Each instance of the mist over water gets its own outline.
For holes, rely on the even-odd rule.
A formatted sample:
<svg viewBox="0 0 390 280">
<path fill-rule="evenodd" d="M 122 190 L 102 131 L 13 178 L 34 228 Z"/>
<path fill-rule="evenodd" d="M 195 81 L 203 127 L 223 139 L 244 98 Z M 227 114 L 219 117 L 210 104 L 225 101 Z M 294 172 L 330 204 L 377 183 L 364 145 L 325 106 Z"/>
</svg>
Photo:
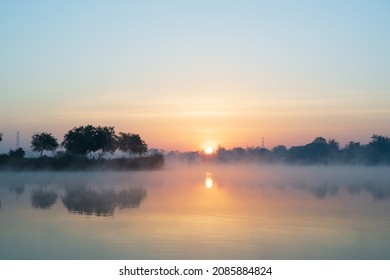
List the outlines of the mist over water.
<svg viewBox="0 0 390 280">
<path fill-rule="evenodd" d="M 249 164 L 241 165 L 171 165 L 159 171 L 109 172 L 0 172 L 0 259 L 390 259 L 390 175 L 388 167 L 323 167 L 274 166 Z"/>
</svg>

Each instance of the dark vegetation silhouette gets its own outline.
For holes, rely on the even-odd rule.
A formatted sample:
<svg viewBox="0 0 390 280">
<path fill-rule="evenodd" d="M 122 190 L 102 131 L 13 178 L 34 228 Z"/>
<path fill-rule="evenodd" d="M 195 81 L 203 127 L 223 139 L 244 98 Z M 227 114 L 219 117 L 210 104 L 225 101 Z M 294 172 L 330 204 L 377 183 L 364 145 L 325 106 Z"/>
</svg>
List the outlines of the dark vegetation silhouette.
<svg viewBox="0 0 390 280">
<path fill-rule="evenodd" d="M 122 152 L 129 153 L 130 156 L 139 155 L 146 153 L 147 149 L 147 145 L 141 138 L 138 134 L 133 134 L 120 132 L 118 138 L 118 149 L 122 151 Z"/>
<path fill-rule="evenodd" d="M 191 163 L 219 163 L 254 162 L 276 164 L 325 165 L 335 164 L 354 165 L 390 165 L 390 138 L 383 136 L 374 134 L 368 144 L 364 145 L 358 142 L 349 142 L 345 147 L 341 148 L 338 142 L 333 139 L 327 140 L 323 137 L 317 137 L 312 142 L 302 146 L 294 146 L 288 149 L 285 145 L 278 145 L 270 150 L 262 147 L 251 147 L 247 148 L 237 147 L 230 149 L 226 149 L 223 147 L 219 147 L 215 154 L 209 155 L 199 152 L 187 152 L 183 153 L 176 151 L 172 151 L 166 154 L 167 160 L 180 161 L 185 161 Z"/>
<path fill-rule="evenodd" d="M 112 154 L 116 151 L 117 147 L 116 135 L 115 134 L 114 127 L 100 127 L 102 126 L 95 127 L 91 125 L 76 127 L 66 133 L 63 140 L 62 145 L 67 151 L 73 154 L 80 155 L 84 156 L 91 153 L 97 153 L 99 159 L 108 153 Z"/>
<path fill-rule="evenodd" d="M 8 156 L 11 159 L 16 159 L 14 160 L 23 159 L 25 156 L 25 152 L 23 148 L 16 148 L 18 149 L 11 150 L 9 151 Z"/>
<path fill-rule="evenodd" d="M 211 162 L 218 163 L 251 162 L 278 164 L 325 165 L 335 164 L 356 165 L 390 165 L 390 137 L 374 134 L 368 144 L 363 144 L 351 141 L 342 148 L 336 140 L 332 139 L 327 140 L 323 137 L 318 137 L 308 144 L 288 148 L 283 145 L 278 145 L 270 150 L 263 147 L 250 147 L 246 148 L 238 147 L 230 149 L 219 147 L 215 154 L 207 155 L 201 152 L 185 152 L 173 151 L 166 153 L 148 151 L 148 147 L 144 140 L 137 134 L 121 132 L 117 135 L 113 127 L 105 127 L 88 125 L 73 128 L 66 133 L 61 144 L 62 150 L 55 152 L 59 146 L 57 140 L 48 132 L 36 133 L 32 136 L 31 147 L 33 151 L 41 153 L 39 158 L 26 158 L 24 149 L 19 148 L 0 155 L 0 169 L 29 170 L 119 170 L 142 169 L 158 169 L 164 165 L 164 159 L 197 163 Z M 129 155 L 127 156 L 107 158 L 107 155 L 112 155 L 118 150 Z M 49 157 L 43 154 L 46 150 L 53 152 L 53 156 Z"/>
<path fill-rule="evenodd" d="M 40 157 L 42 157 L 44 151 L 55 151 L 59 146 L 57 139 L 53 137 L 51 133 L 41 132 L 43 133 L 36 133 L 32 136 L 31 147 L 32 151 L 36 152 L 40 152 Z"/>
<path fill-rule="evenodd" d="M 100 126 L 87 125 L 87 126 L 74 127 L 65 134 L 61 146 L 64 149 L 54 153 L 60 146 L 57 139 L 50 133 L 44 132 L 36 133 L 32 136 L 31 145 L 32 152 L 39 152 L 39 158 L 33 157 L 25 158 L 25 151 L 21 148 L 11 150 L 6 154 L 0 155 L 0 169 L 25 170 L 119 170 L 142 169 L 157 169 L 162 167 L 164 163 L 164 158 L 162 154 L 158 153 L 153 153 L 147 154 L 148 150 L 146 142 L 137 134 L 120 132 L 117 136 L 113 127 L 107 126 L 104 127 Z M 129 157 L 106 158 L 105 156 L 114 154 L 118 150 L 128 153 Z M 52 152 L 53 156 L 49 157 L 43 154 L 45 151 Z"/>
</svg>

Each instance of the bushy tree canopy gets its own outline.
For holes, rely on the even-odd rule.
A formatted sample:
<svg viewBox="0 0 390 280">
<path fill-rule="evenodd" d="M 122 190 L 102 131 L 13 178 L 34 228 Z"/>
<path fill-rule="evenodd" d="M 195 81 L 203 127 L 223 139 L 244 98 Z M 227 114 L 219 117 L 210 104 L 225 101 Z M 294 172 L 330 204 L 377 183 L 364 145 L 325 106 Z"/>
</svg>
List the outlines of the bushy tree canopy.
<svg viewBox="0 0 390 280">
<path fill-rule="evenodd" d="M 61 144 L 67 151 L 75 154 L 84 155 L 88 153 L 93 151 L 93 145 L 92 141 L 95 128 L 91 125 L 75 127 L 67 132 L 64 136 L 64 140 Z"/>
<path fill-rule="evenodd" d="M 8 153 L 9 158 L 14 159 L 21 159 L 25 157 L 25 152 L 23 148 L 18 148 L 14 150 L 10 150 Z"/>
<path fill-rule="evenodd" d="M 147 152 L 147 145 L 144 140 L 142 140 L 140 136 L 137 134 L 126 133 L 120 132 L 118 138 L 118 147 L 121 151 L 129 153 L 131 155 L 139 155 L 143 154 Z"/>
<path fill-rule="evenodd" d="M 99 127 L 95 128 L 95 133 L 93 137 L 93 146 L 94 144 L 93 150 L 94 150 L 99 152 L 99 158 L 101 158 L 104 154 L 109 153 L 113 154 L 115 152 L 116 148 L 116 139 L 114 127 L 105 127 L 97 126 Z"/>
<path fill-rule="evenodd" d="M 62 145 L 66 150 L 72 153 L 82 155 L 86 155 L 92 152 L 97 152 L 100 159 L 104 154 L 109 153 L 114 153 L 116 149 L 116 139 L 114 127 L 100 127 L 102 126 L 95 127 L 91 125 L 76 127 L 66 133 Z"/>
<path fill-rule="evenodd" d="M 378 135 L 374 134 L 371 138 L 372 139 L 368 145 L 368 149 L 369 153 L 370 161 L 375 164 L 378 163 L 390 163 L 390 138 L 386 136 Z"/>
<path fill-rule="evenodd" d="M 32 151 L 36 152 L 40 152 L 40 156 L 42 157 L 44 151 L 55 151 L 59 146 L 57 139 L 50 133 L 44 132 L 40 133 L 35 133 L 32 137 L 31 145 Z"/>
</svg>

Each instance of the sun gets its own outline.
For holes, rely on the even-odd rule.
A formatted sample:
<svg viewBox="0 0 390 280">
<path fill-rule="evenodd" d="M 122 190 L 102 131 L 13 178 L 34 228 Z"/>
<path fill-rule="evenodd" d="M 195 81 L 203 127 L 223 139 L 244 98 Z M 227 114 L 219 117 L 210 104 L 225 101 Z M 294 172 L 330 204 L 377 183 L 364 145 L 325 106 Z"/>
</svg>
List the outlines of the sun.
<svg viewBox="0 0 390 280">
<path fill-rule="evenodd" d="M 204 150 L 205 154 L 208 154 L 209 155 L 213 153 L 214 151 L 213 147 L 206 147 Z"/>
<path fill-rule="evenodd" d="M 211 155 L 216 153 L 218 148 L 218 142 L 215 140 L 206 140 L 200 145 L 199 150 L 202 154 L 207 155 Z"/>
</svg>

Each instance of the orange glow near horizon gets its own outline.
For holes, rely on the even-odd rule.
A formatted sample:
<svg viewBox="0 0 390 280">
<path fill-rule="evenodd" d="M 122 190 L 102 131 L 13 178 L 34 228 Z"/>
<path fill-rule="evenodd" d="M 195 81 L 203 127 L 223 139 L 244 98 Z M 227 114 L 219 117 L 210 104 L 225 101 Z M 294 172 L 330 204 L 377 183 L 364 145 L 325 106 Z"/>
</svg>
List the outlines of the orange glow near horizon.
<svg viewBox="0 0 390 280">
<path fill-rule="evenodd" d="M 270 149 L 277 145 L 284 145 L 288 147 L 306 144 L 321 136 L 327 139 L 336 139 L 342 146 L 352 141 L 368 143 L 373 132 L 386 135 L 386 131 L 379 122 L 374 120 L 389 118 L 387 111 L 375 112 L 375 118 L 371 115 L 374 111 L 360 111 L 353 108 L 341 112 L 330 108 L 330 103 L 324 102 L 320 104 L 324 108 L 319 108 L 309 100 L 301 104 L 296 102 L 289 105 L 282 100 L 268 100 L 269 108 L 279 108 L 274 111 L 263 107 L 248 97 L 249 105 L 242 104 L 231 95 L 221 104 L 217 100 L 191 99 L 191 103 L 181 102 L 171 104 L 167 101 L 161 108 L 153 103 L 148 107 L 142 103 L 135 107 L 130 104 L 124 109 L 123 104 L 119 104 L 114 110 L 104 111 L 101 107 L 95 108 L 99 99 L 95 100 L 93 104 L 88 104 L 81 100 L 79 105 L 75 108 L 65 103 L 59 110 L 37 113 L 27 111 L 34 117 L 27 119 L 20 117 L 23 121 L 17 122 L 16 118 L 3 120 L 6 124 L 1 131 L 4 135 L 3 140 L 0 145 L 0 152 L 15 148 L 15 130 L 20 131 L 20 146 L 29 150 L 31 137 L 35 131 L 45 131 L 51 133 L 61 142 L 65 133 L 74 127 L 90 124 L 97 126 L 114 126 L 116 133 L 127 132 L 139 134 L 150 148 L 164 149 L 166 151 L 177 150 L 182 152 L 199 151 L 208 154 L 206 149 L 216 151 L 219 145 L 227 149 L 238 147 L 261 147 L 263 136 L 265 148 Z M 90 106 L 90 112 L 97 112 L 86 117 L 82 108 Z M 125 96 L 117 96 L 117 100 L 123 100 Z M 310 106 L 311 110 L 305 110 L 306 106 Z M 351 130 L 344 129 L 347 125 Z M 204 103 L 209 107 L 203 108 Z"/>
</svg>

